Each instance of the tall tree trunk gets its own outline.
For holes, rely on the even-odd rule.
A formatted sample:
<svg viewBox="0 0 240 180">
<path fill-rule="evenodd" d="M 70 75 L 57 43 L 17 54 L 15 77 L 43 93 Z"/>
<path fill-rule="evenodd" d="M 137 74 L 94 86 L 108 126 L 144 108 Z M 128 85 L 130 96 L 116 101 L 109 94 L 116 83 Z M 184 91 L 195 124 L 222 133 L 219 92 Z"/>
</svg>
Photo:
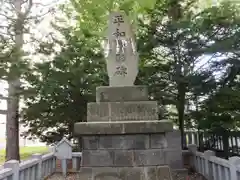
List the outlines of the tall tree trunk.
<svg viewBox="0 0 240 180">
<path fill-rule="evenodd" d="M 7 113 L 6 132 L 7 139 L 6 144 L 6 161 L 14 159 L 16 160 L 20 160 L 19 149 L 19 96 L 17 90 L 18 92 L 19 86 L 19 80 L 14 80 L 16 81 L 9 81 L 9 87 L 8 92 L 9 98 L 7 104 L 8 111 Z"/>
<path fill-rule="evenodd" d="M 183 149 L 185 144 L 184 122 L 185 106 L 186 87 L 187 86 L 183 83 L 179 83 L 177 89 L 178 89 L 177 104 L 178 115 L 179 127 L 181 134 L 181 143 Z"/>
<path fill-rule="evenodd" d="M 20 160 L 19 149 L 19 93 L 21 84 L 20 81 L 19 73 L 14 72 L 10 72 L 10 76 L 8 82 L 9 86 L 8 93 L 9 98 L 7 104 L 8 111 L 7 112 L 6 133 L 6 139 L 7 137 L 6 146 L 6 161 L 14 159 L 16 160 Z M 24 41 L 23 40 L 24 17 L 22 11 L 21 6 L 24 2 L 24 0 L 14 0 L 13 4 L 17 16 L 15 24 L 15 39 L 16 57 L 13 63 L 17 63 L 21 59 L 22 55 L 21 51 L 23 46 Z"/>
<path fill-rule="evenodd" d="M 176 65 L 176 77 L 179 79 L 176 81 L 177 87 L 177 103 L 176 105 L 178 113 L 178 119 L 179 127 L 181 134 L 181 140 L 182 148 L 184 148 L 185 141 L 184 124 L 185 107 L 186 95 L 186 82 L 185 84 L 183 80 L 184 76 L 184 72 L 182 72 L 182 69 L 184 64 L 179 61 L 181 61 L 180 58 L 178 46 L 178 43 L 175 43 L 174 54 L 174 58 Z M 181 2 L 181 0 L 169 0 L 168 3 L 169 7 L 168 12 L 168 16 L 172 19 L 173 23 L 174 21 L 176 22 L 180 20 L 182 16 L 182 9 L 180 4 Z M 171 39 L 174 41 L 175 41 L 175 39 Z"/>
</svg>

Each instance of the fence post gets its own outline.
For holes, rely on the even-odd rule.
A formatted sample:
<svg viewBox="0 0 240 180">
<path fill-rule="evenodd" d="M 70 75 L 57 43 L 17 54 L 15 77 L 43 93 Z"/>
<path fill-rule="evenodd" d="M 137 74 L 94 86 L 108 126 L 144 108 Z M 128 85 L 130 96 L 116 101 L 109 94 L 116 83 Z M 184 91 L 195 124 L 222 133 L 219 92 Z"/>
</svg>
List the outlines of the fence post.
<svg viewBox="0 0 240 180">
<path fill-rule="evenodd" d="M 191 157 L 190 162 L 191 160 L 190 164 L 191 168 L 193 168 L 195 171 L 196 169 L 195 157 L 197 150 L 197 145 L 193 144 L 189 144 L 188 147 L 189 152 L 191 153 Z"/>
<path fill-rule="evenodd" d="M 222 138 L 223 142 L 223 146 L 224 156 L 227 160 L 229 157 L 229 135 L 228 131 L 224 131 L 223 135 L 222 136 L 223 140 Z"/>
<path fill-rule="evenodd" d="M 233 180 L 237 180 L 237 166 L 239 166 L 240 164 L 240 157 L 234 156 L 235 157 L 231 157 L 229 158 L 230 164 L 230 168 L 229 166 L 230 170 L 230 179 Z"/>
<path fill-rule="evenodd" d="M 213 173 L 214 172 L 211 172 L 210 168 L 212 167 L 209 167 L 209 160 L 211 156 L 215 156 L 215 152 L 211 151 L 212 150 L 208 150 L 204 152 L 204 157 L 205 163 L 204 174 L 206 178 L 207 176 L 207 179 L 212 179 Z"/>
<path fill-rule="evenodd" d="M 76 172 L 78 168 L 77 167 L 77 158 L 79 157 L 75 156 L 77 157 L 73 156 L 72 159 L 72 168 L 73 166 L 72 170 L 73 168 Z"/>
<path fill-rule="evenodd" d="M 36 177 L 37 179 L 35 180 L 41 180 L 42 178 L 42 154 L 38 153 L 35 154 L 34 155 L 33 153 L 32 158 L 38 159 L 39 161 L 36 172 Z"/>
<path fill-rule="evenodd" d="M 15 160 L 11 160 L 4 163 L 4 168 L 11 168 L 13 172 L 13 176 L 12 180 L 19 180 L 19 161 Z"/>
<path fill-rule="evenodd" d="M 203 132 L 199 132 L 199 149 L 202 153 L 204 150 L 204 136 Z"/>
<path fill-rule="evenodd" d="M 67 159 L 62 159 L 61 161 L 62 169 L 62 173 L 65 178 L 67 177 Z"/>
</svg>

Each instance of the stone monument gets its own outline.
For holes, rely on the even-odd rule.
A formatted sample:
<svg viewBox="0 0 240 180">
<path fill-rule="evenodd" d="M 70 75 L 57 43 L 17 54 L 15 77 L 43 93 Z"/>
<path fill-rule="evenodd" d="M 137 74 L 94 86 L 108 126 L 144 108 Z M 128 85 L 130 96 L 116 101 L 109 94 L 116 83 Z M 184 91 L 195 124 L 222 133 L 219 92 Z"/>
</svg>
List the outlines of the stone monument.
<svg viewBox="0 0 240 180">
<path fill-rule="evenodd" d="M 110 86 L 104 87 L 98 87 L 96 90 L 96 103 L 88 103 L 87 122 L 80 122 L 75 124 L 74 129 L 75 136 L 81 136 L 83 140 L 83 145 L 80 178 L 87 180 L 171 180 L 173 174 L 176 175 L 176 172 L 182 172 L 182 158 L 180 138 L 180 133 L 173 130 L 173 123 L 166 120 L 158 120 L 158 106 L 157 102 L 148 100 L 148 91 L 146 86 L 134 86 L 134 82 L 138 72 L 138 56 L 130 23 L 125 14 L 121 12 L 114 12 L 110 14 L 108 30 L 108 39 L 106 45 L 108 47 L 107 56 L 107 69 L 109 77 Z"/>
</svg>

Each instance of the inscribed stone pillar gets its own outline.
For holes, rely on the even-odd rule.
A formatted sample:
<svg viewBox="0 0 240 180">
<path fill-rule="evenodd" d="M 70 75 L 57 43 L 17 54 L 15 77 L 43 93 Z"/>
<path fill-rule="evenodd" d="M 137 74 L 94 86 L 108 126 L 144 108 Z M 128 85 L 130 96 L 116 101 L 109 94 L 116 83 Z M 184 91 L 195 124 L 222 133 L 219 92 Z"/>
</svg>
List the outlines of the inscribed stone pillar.
<svg viewBox="0 0 240 180">
<path fill-rule="evenodd" d="M 135 45 L 133 34 L 131 30 L 131 26 L 130 22 L 127 17 L 124 13 L 114 12 L 110 14 L 108 25 L 107 38 L 107 56 L 106 58 L 107 70 L 109 78 L 109 82 L 110 86 L 133 86 L 135 80 L 138 73 L 138 56 Z"/>
</svg>

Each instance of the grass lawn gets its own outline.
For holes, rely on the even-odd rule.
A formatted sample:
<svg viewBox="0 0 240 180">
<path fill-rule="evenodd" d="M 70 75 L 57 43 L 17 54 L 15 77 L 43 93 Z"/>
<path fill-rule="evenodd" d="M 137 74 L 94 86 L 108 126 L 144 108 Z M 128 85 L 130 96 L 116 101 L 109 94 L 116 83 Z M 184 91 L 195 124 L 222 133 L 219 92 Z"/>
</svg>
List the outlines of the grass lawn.
<svg viewBox="0 0 240 180">
<path fill-rule="evenodd" d="M 48 147 L 44 146 L 34 146 L 32 147 L 20 147 L 20 156 L 21 160 L 24 160 L 30 158 L 32 154 L 38 153 L 42 153 L 43 154 L 48 153 Z M 5 149 L 1 150 L 0 151 L 0 164 L 3 164 L 5 161 Z"/>
</svg>

